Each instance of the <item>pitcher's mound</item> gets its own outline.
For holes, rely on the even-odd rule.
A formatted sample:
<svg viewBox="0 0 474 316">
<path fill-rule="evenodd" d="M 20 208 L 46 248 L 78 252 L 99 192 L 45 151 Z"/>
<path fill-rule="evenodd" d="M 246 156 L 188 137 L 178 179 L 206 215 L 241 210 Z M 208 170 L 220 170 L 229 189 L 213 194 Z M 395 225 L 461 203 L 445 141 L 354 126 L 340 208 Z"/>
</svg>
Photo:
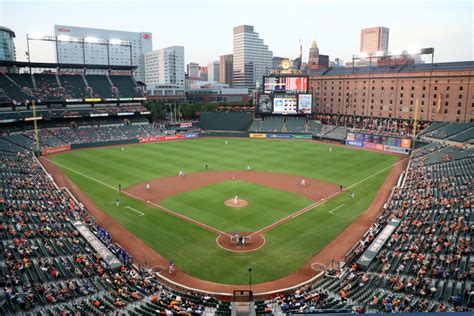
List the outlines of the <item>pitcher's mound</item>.
<svg viewBox="0 0 474 316">
<path fill-rule="evenodd" d="M 230 200 L 226 200 L 224 203 L 226 206 L 234 208 L 242 208 L 247 206 L 249 202 L 243 199 L 238 199 L 237 204 L 234 203 L 234 199 L 228 199 Z"/>
</svg>

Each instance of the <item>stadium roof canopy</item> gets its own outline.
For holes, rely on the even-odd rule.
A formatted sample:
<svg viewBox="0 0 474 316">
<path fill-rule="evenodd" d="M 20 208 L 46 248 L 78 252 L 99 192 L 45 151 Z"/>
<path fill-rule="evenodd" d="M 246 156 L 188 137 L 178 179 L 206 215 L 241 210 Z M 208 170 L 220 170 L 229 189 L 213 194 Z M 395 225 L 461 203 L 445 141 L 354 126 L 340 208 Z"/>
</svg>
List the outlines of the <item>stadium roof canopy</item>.
<svg viewBox="0 0 474 316">
<path fill-rule="evenodd" d="M 429 72 L 433 69 L 433 71 L 445 71 L 468 70 L 474 70 L 474 61 L 462 61 L 459 62 L 434 63 L 433 68 L 431 63 L 419 64 L 408 64 L 392 66 L 352 67 L 333 67 L 317 70 L 309 72 L 311 76 L 326 76 L 359 74 L 390 73 L 401 73 L 424 72 Z"/>
<path fill-rule="evenodd" d="M 130 71 L 135 70 L 138 66 L 118 65 L 107 65 L 85 64 L 77 64 L 55 63 L 50 63 L 30 62 L 12 61 L 0 60 L 0 67 L 4 67 L 13 68 L 13 67 L 22 68 L 28 67 L 33 68 L 51 68 L 74 69 L 90 69 L 115 70 Z"/>
</svg>

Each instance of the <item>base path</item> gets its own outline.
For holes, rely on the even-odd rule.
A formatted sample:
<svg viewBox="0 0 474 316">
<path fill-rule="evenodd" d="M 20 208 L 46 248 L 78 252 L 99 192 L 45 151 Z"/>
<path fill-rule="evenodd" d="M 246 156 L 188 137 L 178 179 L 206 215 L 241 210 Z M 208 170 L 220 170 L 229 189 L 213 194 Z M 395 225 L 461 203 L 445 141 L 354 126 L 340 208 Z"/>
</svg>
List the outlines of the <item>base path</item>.
<svg viewBox="0 0 474 316">
<path fill-rule="evenodd" d="M 332 260 L 342 260 L 346 254 L 370 227 L 376 219 L 389 195 L 391 190 L 406 167 L 408 158 L 393 167 L 379 191 L 366 212 L 358 218 L 331 242 L 327 245 L 297 271 L 280 279 L 252 285 L 255 295 L 279 291 L 297 286 L 315 277 L 319 272 L 312 268 L 312 264 L 316 262 L 326 266 L 330 265 Z M 72 193 L 96 219 L 97 223 L 106 228 L 112 235 L 113 239 L 132 254 L 136 264 L 147 262 L 148 267 L 168 267 L 168 260 L 126 229 L 115 220 L 104 212 L 65 175 L 57 165 L 47 159 L 39 158 L 45 169 L 49 172 L 60 187 L 67 187 Z M 177 269 L 171 276 L 166 270 L 160 274 L 162 282 L 183 290 L 187 289 L 223 295 L 232 295 L 234 289 L 242 289 L 244 285 L 223 284 L 199 279 Z M 311 188 L 312 179 L 306 179 L 306 187 L 301 189 L 298 185 L 302 177 L 295 177 L 292 186 L 295 191 L 309 189 Z M 173 194 L 169 188 L 164 190 L 167 194 L 159 193 L 158 200 Z M 182 179 L 176 179 L 172 181 L 181 180 L 185 183 L 193 174 L 188 174 Z M 270 187 L 275 187 L 275 183 L 268 185 L 268 181 L 261 183 Z M 245 173 L 260 173 L 253 171 L 245 171 Z M 317 200 L 319 197 L 314 197 L 310 200 Z M 144 184 L 140 189 L 145 190 Z M 264 173 L 256 178 L 263 177 Z M 215 183 L 211 181 L 209 185 Z M 150 191 L 154 191 L 153 186 Z"/>
<path fill-rule="evenodd" d="M 303 187 L 299 185 L 303 177 L 288 174 L 271 172 L 257 171 L 252 170 L 250 171 L 211 171 L 196 173 L 186 173 L 183 177 L 177 176 L 165 177 L 134 185 L 123 190 L 146 201 L 151 201 L 158 204 L 165 199 L 171 196 L 198 189 L 202 187 L 211 185 L 225 181 L 239 180 L 280 190 L 294 193 L 305 196 L 309 200 L 317 202 L 339 191 L 339 186 L 321 180 L 305 178 L 306 185 Z M 151 186 L 147 190 L 147 184 Z"/>
</svg>

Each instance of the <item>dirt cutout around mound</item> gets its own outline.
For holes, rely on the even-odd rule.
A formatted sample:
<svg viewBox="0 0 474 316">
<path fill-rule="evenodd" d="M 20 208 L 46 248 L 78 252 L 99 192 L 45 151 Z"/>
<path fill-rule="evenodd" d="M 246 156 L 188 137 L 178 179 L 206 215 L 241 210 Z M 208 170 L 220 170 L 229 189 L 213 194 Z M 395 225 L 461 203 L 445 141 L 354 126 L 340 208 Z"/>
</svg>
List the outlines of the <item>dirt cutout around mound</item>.
<svg viewBox="0 0 474 316">
<path fill-rule="evenodd" d="M 319 272 L 312 268 L 315 264 L 326 266 L 330 265 L 333 260 L 343 260 L 345 255 L 370 227 L 377 217 L 384 204 L 401 173 L 405 170 L 408 163 L 406 156 L 396 155 L 400 157 L 398 163 L 394 165 L 381 188 L 365 213 L 358 218 L 331 242 L 309 260 L 298 270 L 280 279 L 251 285 L 255 295 L 271 292 L 293 287 L 307 281 L 316 276 Z M 49 172 L 60 187 L 67 187 L 94 217 L 96 221 L 111 233 L 113 239 L 133 255 L 136 264 L 145 264 L 150 267 L 167 267 L 168 259 L 162 256 L 103 211 L 66 176 L 54 162 L 44 157 L 39 158 L 45 169 Z M 203 280 L 190 275 L 177 268 L 171 275 L 164 271 L 160 275 L 162 282 L 182 290 L 182 285 L 190 289 L 200 290 L 204 292 L 226 295 L 232 295 L 234 290 L 241 289 L 243 285 L 225 284 Z M 199 188 L 205 183 L 212 184 L 216 181 L 205 180 L 210 172 L 206 172 L 206 176 L 200 181 L 201 185 L 192 184 L 191 178 L 199 178 L 198 174 L 187 174 L 183 177 L 176 177 L 172 179 L 181 185 L 158 190 L 164 183 L 157 180 L 158 187 L 151 187 L 150 191 L 158 191 L 158 196 L 150 195 L 149 197 L 161 200 L 165 197 Z M 290 183 L 293 190 L 300 193 L 304 188 L 298 187 L 302 177 L 295 177 Z M 137 192 L 145 191 L 145 186 L 140 186 L 128 188 Z M 307 179 L 305 189 L 312 189 L 312 179 Z M 257 183 L 272 187 L 283 184 L 273 182 L 269 184 L 261 183 Z M 249 171 L 249 175 L 253 174 L 256 178 L 260 178 L 259 172 Z M 315 201 L 323 195 L 319 194 L 310 199 Z M 225 172 L 220 172 L 220 177 L 225 175 Z M 308 197 L 308 192 L 304 192 L 304 196 Z M 223 181 L 229 179 L 224 177 Z"/>
<path fill-rule="evenodd" d="M 227 199 L 229 200 L 224 201 L 224 205 L 228 207 L 235 208 L 242 208 L 248 206 L 248 201 L 243 199 L 238 199 L 236 202 L 233 197 L 232 199 Z"/>
<path fill-rule="evenodd" d="M 250 171 L 209 171 L 197 173 L 187 173 L 183 176 L 173 176 L 156 179 L 128 187 L 124 191 L 145 201 L 151 201 L 157 204 L 169 197 L 215 184 L 226 181 L 243 181 L 301 195 L 314 202 L 318 201 L 340 191 L 338 185 L 332 184 L 328 182 L 316 179 L 309 179 L 305 178 L 305 186 L 300 186 L 301 181 L 304 177 L 287 174 L 252 170 Z M 146 188 L 149 184 L 149 189 Z"/>
</svg>

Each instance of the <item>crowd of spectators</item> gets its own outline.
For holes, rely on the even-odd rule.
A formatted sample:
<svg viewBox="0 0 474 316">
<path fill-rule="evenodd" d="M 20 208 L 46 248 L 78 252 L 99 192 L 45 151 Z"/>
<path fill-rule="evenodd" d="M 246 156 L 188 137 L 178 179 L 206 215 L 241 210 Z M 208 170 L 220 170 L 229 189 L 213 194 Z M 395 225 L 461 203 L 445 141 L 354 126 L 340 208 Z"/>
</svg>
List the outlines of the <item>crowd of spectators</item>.
<svg viewBox="0 0 474 316">
<path fill-rule="evenodd" d="M 124 249 L 113 242 L 113 236 L 101 226 L 97 226 L 94 220 L 86 210 L 79 206 L 66 190 L 57 188 L 51 179 L 44 171 L 39 163 L 30 152 L 12 153 L 0 151 L 1 190 L 0 205 L 0 245 L 3 255 L 0 265 L 0 313 L 4 314 L 35 311 L 49 309 L 49 314 L 72 315 L 77 313 L 98 315 L 118 312 L 125 309 L 139 313 L 152 305 L 155 312 L 167 314 L 202 314 L 206 306 L 214 306 L 218 303 L 214 298 L 206 296 L 183 296 L 165 288 L 145 270 L 136 270 L 133 265 L 133 257 Z M 121 262 L 121 266 L 115 270 L 108 266 L 107 262 L 93 249 L 77 230 L 72 222 L 78 220 L 84 223 L 116 256 Z"/>
<path fill-rule="evenodd" d="M 386 136 L 413 136 L 413 120 L 406 120 L 387 118 L 361 117 L 362 116 L 345 115 L 327 114 L 325 115 L 317 115 L 316 119 L 320 121 L 324 124 L 347 127 L 353 131 L 369 134 L 374 134 Z M 422 131 L 425 128 L 429 126 L 430 122 L 421 122 L 417 122 L 417 133 Z"/>
<path fill-rule="evenodd" d="M 472 310 L 474 306 L 474 286 L 472 279 L 474 272 L 472 229 L 473 229 L 472 214 L 474 158 L 467 156 L 457 156 L 449 160 L 435 163 L 426 160 L 426 156 L 441 148 L 437 145 L 429 145 L 412 152 L 411 165 L 405 176 L 403 187 L 396 187 L 387 205 L 385 210 L 359 243 L 353 248 L 355 255 L 353 263 L 335 273 L 328 273 L 326 278 L 301 292 L 278 298 L 282 311 L 293 310 L 302 313 L 312 308 L 318 310 L 326 307 L 327 302 L 331 302 L 336 299 L 345 304 L 342 308 L 351 307 L 353 312 L 435 312 Z M 355 263 L 390 219 L 401 219 L 400 224 L 388 239 L 370 265 L 364 269 Z M 319 298 L 315 302 L 305 299 L 313 295 Z"/>
</svg>

